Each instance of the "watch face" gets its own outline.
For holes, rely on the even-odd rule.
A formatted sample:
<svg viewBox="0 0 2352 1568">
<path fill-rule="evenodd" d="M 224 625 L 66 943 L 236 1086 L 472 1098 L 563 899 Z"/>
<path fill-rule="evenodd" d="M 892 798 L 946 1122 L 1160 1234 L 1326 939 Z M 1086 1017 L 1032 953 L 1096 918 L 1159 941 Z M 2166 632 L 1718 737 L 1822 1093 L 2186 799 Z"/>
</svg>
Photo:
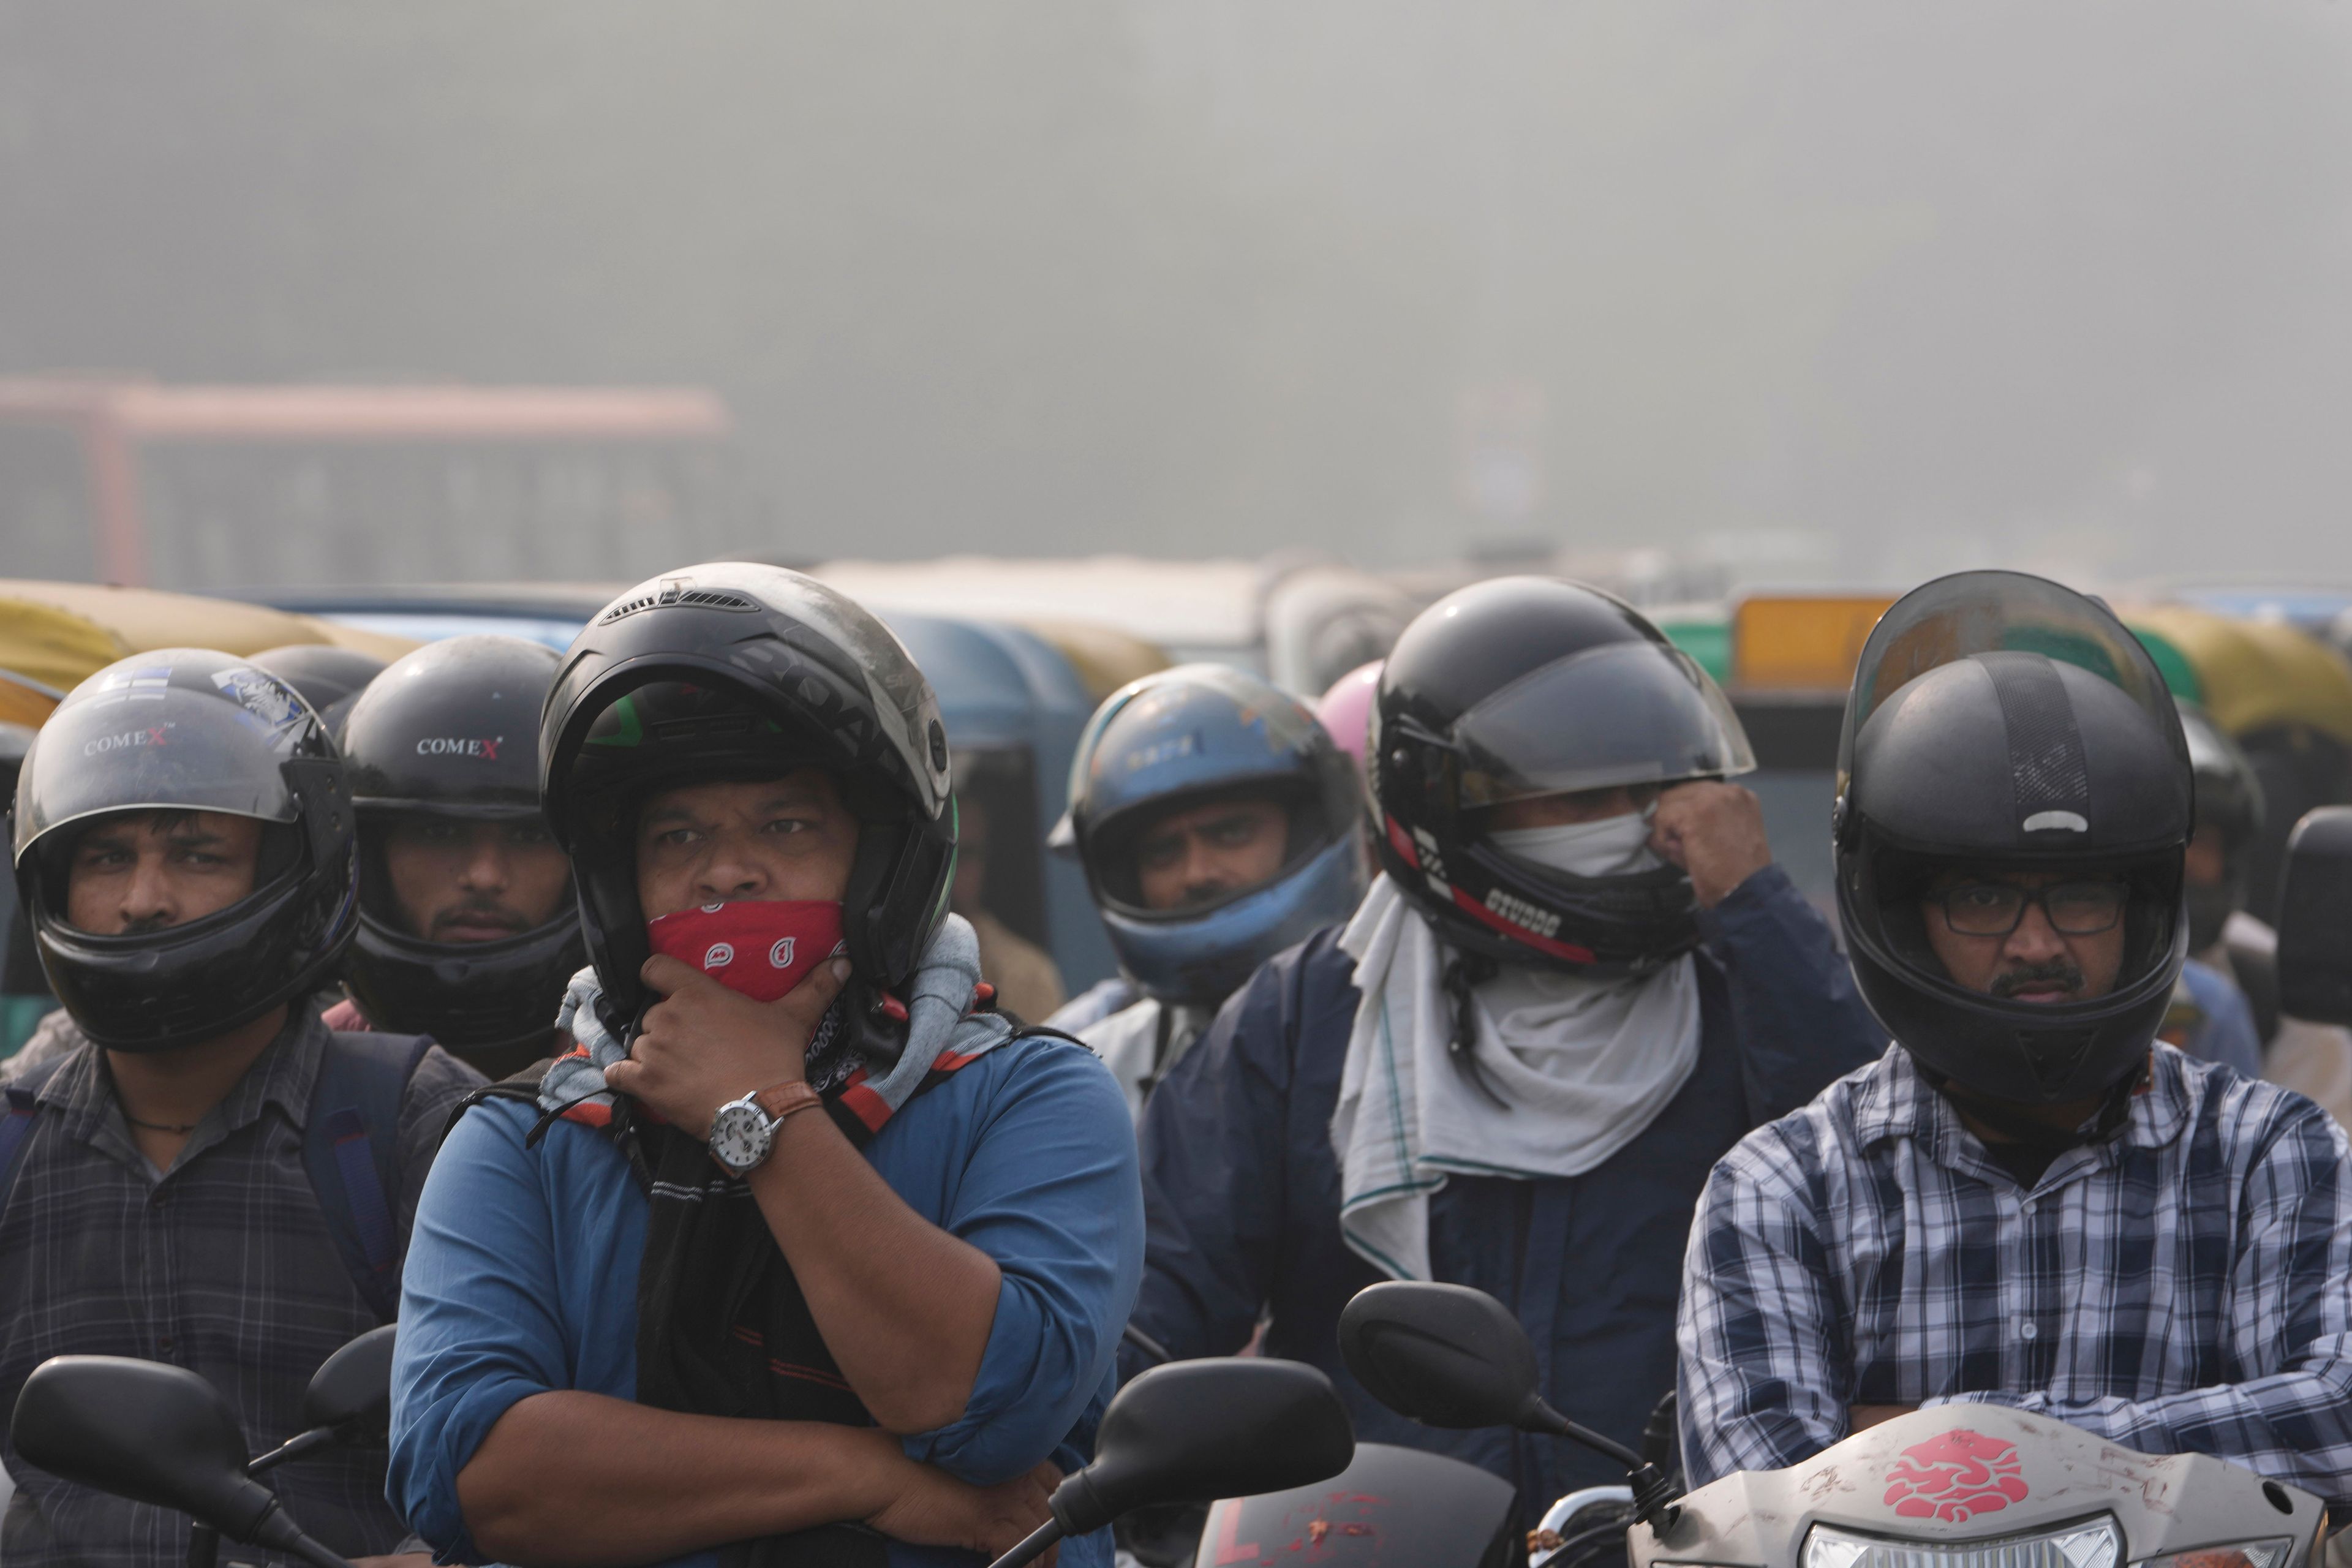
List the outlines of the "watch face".
<svg viewBox="0 0 2352 1568">
<path fill-rule="evenodd" d="M 708 1146 L 714 1158 L 730 1171 L 739 1175 L 759 1165 L 768 1154 L 772 1137 L 772 1126 L 767 1115 L 748 1100 L 727 1103 L 715 1114 Z"/>
</svg>

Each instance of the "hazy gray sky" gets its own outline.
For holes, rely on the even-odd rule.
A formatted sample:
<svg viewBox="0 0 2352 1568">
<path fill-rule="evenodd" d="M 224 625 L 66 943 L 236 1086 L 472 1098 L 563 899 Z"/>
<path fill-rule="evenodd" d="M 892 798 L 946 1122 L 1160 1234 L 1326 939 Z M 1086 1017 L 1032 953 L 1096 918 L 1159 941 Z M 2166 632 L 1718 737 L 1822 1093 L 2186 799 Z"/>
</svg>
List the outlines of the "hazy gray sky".
<svg viewBox="0 0 2352 1568">
<path fill-rule="evenodd" d="M 0 0 L 0 373 L 110 365 L 190 380 L 371 376 L 707 383 L 740 412 L 747 465 L 771 504 L 767 547 L 802 554 L 1328 548 L 1373 564 L 1427 558 L 1512 532 L 1605 547 L 1762 531 L 1811 535 L 1825 566 L 1881 578 L 1990 560 L 2116 573 L 2222 569 L 2352 578 L 2344 513 L 2352 465 L 2352 9 L 2330 0 L 835 0 L 831 1 L 413 0 L 394 7 L 299 0 Z"/>
</svg>

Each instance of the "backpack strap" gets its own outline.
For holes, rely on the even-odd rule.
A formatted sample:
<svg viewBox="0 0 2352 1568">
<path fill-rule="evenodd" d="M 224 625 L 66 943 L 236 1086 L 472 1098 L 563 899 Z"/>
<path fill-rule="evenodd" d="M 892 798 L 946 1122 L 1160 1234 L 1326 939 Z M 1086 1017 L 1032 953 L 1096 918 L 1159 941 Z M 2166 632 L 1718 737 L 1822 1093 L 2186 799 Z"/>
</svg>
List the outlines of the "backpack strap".
<svg viewBox="0 0 2352 1568">
<path fill-rule="evenodd" d="M 5 1114 L 0 1114 L 0 1212 L 5 1210 L 14 1179 L 26 1152 L 37 1111 L 39 1092 L 68 1057 L 61 1055 L 35 1065 L 5 1086 Z"/>
<path fill-rule="evenodd" d="M 399 1240 L 391 1195 L 398 1187 L 398 1123 L 409 1082 L 433 1042 L 429 1037 L 331 1031 L 316 1080 L 304 1138 L 303 1162 L 315 1194 L 359 1293 L 380 1320 L 388 1323 L 397 1317 Z"/>
</svg>

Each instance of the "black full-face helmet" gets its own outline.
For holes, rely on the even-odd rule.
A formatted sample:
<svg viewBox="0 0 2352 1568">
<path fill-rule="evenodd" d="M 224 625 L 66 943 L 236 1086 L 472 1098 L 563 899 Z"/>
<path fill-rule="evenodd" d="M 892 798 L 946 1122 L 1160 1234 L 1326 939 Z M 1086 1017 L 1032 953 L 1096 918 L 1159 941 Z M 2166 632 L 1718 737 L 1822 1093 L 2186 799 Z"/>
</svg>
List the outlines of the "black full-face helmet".
<svg viewBox="0 0 2352 1568">
<path fill-rule="evenodd" d="M 367 1018 L 386 1030 L 427 1034 L 486 1071 L 510 1071 L 534 1058 L 551 1029 L 569 978 L 587 962 L 578 913 L 570 896 L 538 927 L 484 942 L 436 942 L 411 930 L 394 898 L 385 859 L 387 837 L 404 818 L 543 828 L 540 804 L 539 724 L 560 659 L 549 647 L 504 635 L 468 635 L 430 644 L 389 665 L 353 703 L 344 726 L 343 743 L 359 824 L 361 900 L 358 931 L 342 966 L 346 986 Z"/>
<path fill-rule="evenodd" d="M 2224 860 L 2224 875 L 2220 884 L 2189 884 L 2186 889 L 2190 952 L 2202 952 L 2221 940 L 2229 916 L 2245 904 L 2251 868 L 2265 821 L 2263 785 L 2248 755 L 2200 707 L 2182 701 L 2179 708 L 2194 777 L 2195 828 L 2200 832 L 2210 826 L 2220 840 Z"/>
<path fill-rule="evenodd" d="M 541 724 L 542 805 L 551 828 L 572 859 L 590 955 L 614 1016 L 626 1021 L 646 999 L 637 973 L 649 950 L 636 884 L 634 830 L 637 809 L 651 794 L 687 784 L 768 778 L 814 764 L 833 772 L 861 828 L 843 910 L 858 1016 L 871 1023 L 885 994 L 900 994 L 946 912 L 956 841 L 946 734 L 930 686 L 896 636 L 861 606 L 824 584 L 786 569 L 740 562 L 682 568 L 634 587 L 595 616 L 565 655 Z"/>
<path fill-rule="evenodd" d="M 347 714 L 373 679 L 386 668 L 384 660 L 359 651 L 323 644 L 289 644 L 251 656 L 250 662 L 292 686 L 315 710 L 331 733 L 340 741 Z"/>
<path fill-rule="evenodd" d="M 1835 832 L 1839 910 L 1861 992 L 1879 1021 L 1933 1076 L 1999 1100 L 2022 1103 L 2081 1100 L 2112 1090 L 2138 1072 L 2167 1008 L 2187 950 L 2181 867 L 2191 822 L 2190 763 L 2177 709 L 2151 658 L 2104 605 L 2043 578 L 2006 572 L 1971 572 L 1935 580 L 1897 602 L 1878 623 L 1863 653 L 1842 731 Z M 1973 869 L 2062 873 L 2074 870 L 2126 886 L 2122 967 L 2106 995 L 2044 1004 L 1986 994 L 1954 982 L 1932 950 L 1922 900 L 1939 874 Z"/>
<path fill-rule="evenodd" d="M 132 1052 L 171 1050 L 234 1030 L 325 983 L 356 924 L 354 823 L 344 766 L 321 721 L 289 685 L 239 658 L 207 650 L 173 649 L 140 654 L 99 671 L 70 692 L 37 734 L 17 783 L 13 838 L 17 886 L 51 989 L 86 1035 L 109 1048 Z M 210 811 L 253 818 L 264 825 L 254 891 L 226 909 L 163 930 L 118 935 L 86 932 L 67 922 L 68 880 L 76 842 L 96 820 L 120 812 Z"/>
<path fill-rule="evenodd" d="M 1449 943 L 1504 963 L 1545 964 L 1598 975 L 1651 973 L 1697 944 L 1696 901 L 1686 873 L 1670 865 L 1620 876 L 1578 877 L 1504 852 L 1488 840 L 1487 812 L 1499 804 L 1539 795 L 1723 777 L 1752 770 L 1755 763 L 1736 713 L 1707 675 L 1633 608 L 1599 590 L 1560 580 L 1524 576 L 1492 579 L 1460 590 L 1424 610 L 1403 632 L 1383 667 L 1370 720 L 1366 775 L 1381 868 L 1424 912 Z"/>
</svg>

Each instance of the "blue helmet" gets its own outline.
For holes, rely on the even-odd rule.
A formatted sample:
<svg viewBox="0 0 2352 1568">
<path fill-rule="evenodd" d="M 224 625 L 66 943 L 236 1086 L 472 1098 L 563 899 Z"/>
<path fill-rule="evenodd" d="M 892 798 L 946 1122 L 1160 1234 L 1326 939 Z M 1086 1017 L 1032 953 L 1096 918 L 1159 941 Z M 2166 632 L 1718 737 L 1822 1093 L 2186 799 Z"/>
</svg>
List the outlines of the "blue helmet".
<svg viewBox="0 0 2352 1568">
<path fill-rule="evenodd" d="M 1076 849 L 1123 969 L 1150 995 L 1170 1003 L 1213 1005 L 1238 988 L 1264 960 L 1353 911 L 1366 882 L 1354 768 L 1306 706 L 1269 684 L 1224 666 L 1192 664 L 1154 673 L 1115 691 L 1090 720 L 1073 763 L 1069 813 L 1055 832 L 1056 847 Z M 1274 800 L 1286 812 L 1287 838 L 1280 871 L 1266 880 L 1178 909 L 1150 910 L 1143 901 L 1135 850 L 1144 831 L 1173 812 L 1241 797 Z"/>
</svg>

